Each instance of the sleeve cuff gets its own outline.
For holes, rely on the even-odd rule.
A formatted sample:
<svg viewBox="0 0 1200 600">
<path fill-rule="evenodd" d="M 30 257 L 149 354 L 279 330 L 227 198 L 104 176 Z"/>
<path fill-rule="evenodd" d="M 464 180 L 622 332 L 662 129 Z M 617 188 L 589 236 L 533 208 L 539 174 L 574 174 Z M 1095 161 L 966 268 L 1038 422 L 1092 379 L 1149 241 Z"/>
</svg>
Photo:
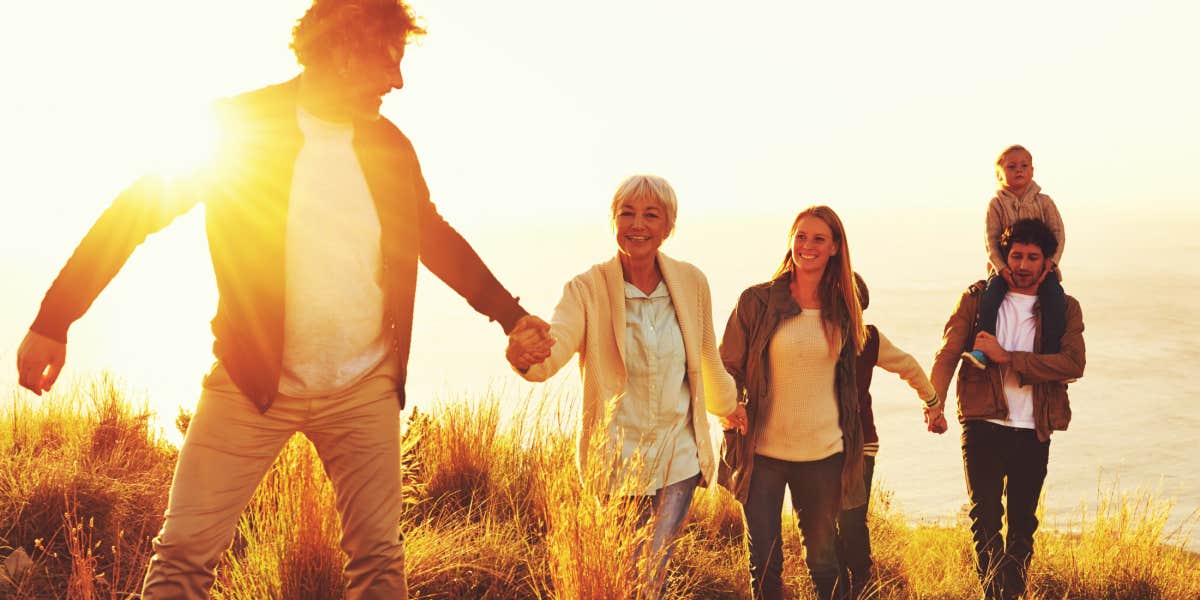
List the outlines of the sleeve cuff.
<svg viewBox="0 0 1200 600">
<path fill-rule="evenodd" d="M 519 298 L 512 298 L 511 305 L 507 307 L 500 309 L 497 314 L 492 317 L 492 320 L 499 322 L 505 334 L 509 334 L 515 327 L 518 321 L 529 313 L 522 308 L 519 303 Z"/>
<path fill-rule="evenodd" d="M 67 332 L 69 325 L 62 325 L 55 323 L 43 313 L 39 314 L 29 329 L 38 334 L 64 344 L 67 344 Z"/>
</svg>

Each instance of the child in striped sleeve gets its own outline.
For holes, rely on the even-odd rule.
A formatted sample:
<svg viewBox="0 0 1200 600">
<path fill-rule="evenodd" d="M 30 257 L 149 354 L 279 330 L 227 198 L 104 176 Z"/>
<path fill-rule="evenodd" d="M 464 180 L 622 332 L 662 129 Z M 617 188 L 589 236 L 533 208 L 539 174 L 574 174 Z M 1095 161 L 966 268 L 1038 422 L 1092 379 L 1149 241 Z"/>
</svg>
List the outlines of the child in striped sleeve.
<svg viewBox="0 0 1200 600">
<path fill-rule="evenodd" d="M 837 545 L 844 581 L 849 580 L 851 584 L 852 598 L 859 598 L 870 586 L 873 579 L 871 553 L 867 517 L 875 460 L 879 447 L 879 440 L 874 421 L 870 388 L 874 367 L 878 366 L 901 377 L 923 401 L 928 423 L 930 410 L 941 409 L 942 400 L 938 397 L 920 364 L 909 354 L 893 344 L 873 325 L 867 325 L 869 336 L 863 351 L 857 358 L 856 368 L 859 409 L 864 441 L 864 473 L 868 502 L 862 506 L 842 511 L 838 518 Z M 856 285 L 861 306 L 865 310 L 869 303 L 869 292 L 864 280 L 856 273 Z M 944 420 L 943 427 L 929 429 L 937 433 L 945 433 Z"/>
</svg>

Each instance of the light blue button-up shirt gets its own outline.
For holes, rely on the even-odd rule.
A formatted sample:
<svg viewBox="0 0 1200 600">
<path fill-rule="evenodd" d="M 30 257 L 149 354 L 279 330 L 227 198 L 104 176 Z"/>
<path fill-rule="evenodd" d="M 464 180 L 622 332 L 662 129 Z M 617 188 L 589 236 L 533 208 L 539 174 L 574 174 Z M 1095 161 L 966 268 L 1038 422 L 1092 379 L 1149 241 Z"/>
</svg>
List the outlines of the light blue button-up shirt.
<svg viewBox="0 0 1200 600">
<path fill-rule="evenodd" d="M 624 282 L 626 316 L 625 342 L 627 381 L 623 394 L 616 399 L 610 430 L 610 440 L 620 440 L 622 463 L 628 469 L 636 456 L 640 457 L 641 478 L 647 482 L 643 492 L 650 495 L 661 488 L 696 475 L 700 471 L 697 445 L 692 425 L 690 389 L 688 381 L 684 342 L 670 295 L 663 281 L 648 296 L 631 283 Z"/>
</svg>

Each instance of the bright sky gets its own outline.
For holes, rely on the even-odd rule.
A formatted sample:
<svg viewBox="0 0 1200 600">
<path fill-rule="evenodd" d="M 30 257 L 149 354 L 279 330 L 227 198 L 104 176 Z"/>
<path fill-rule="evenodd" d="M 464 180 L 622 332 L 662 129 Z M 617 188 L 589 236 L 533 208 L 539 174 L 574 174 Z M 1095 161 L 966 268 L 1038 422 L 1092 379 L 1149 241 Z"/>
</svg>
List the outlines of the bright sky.
<svg viewBox="0 0 1200 600">
<path fill-rule="evenodd" d="M 406 89 L 387 98 L 383 111 L 413 139 L 437 204 L 501 273 L 526 266 L 527 259 L 503 254 L 540 236 L 557 241 L 570 226 L 595 225 L 602 245 L 608 199 L 619 180 L 632 172 L 657 172 L 673 182 L 682 200 L 681 222 L 709 232 L 726 220 L 767 216 L 786 222 L 802 206 L 821 201 L 861 220 L 883 215 L 933 220 L 948 214 L 981 214 L 992 185 L 991 163 L 1000 148 L 1016 142 L 1032 148 L 1041 184 L 1054 195 L 1068 222 L 1096 212 L 1130 210 L 1197 215 L 1194 174 L 1200 155 L 1200 80 L 1195 76 L 1200 5 L 1194 2 L 742 2 L 612 0 L 607 2 L 463 0 L 415 3 L 430 32 L 405 58 Z M 12 384 L 16 348 L 45 290 L 83 233 L 117 192 L 147 166 L 187 155 L 208 101 L 292 77 L 298 70 L 288 46 L 291 26 L 307 7 L 307 0 L 177 2 L 173 0 L 20 2 L 6 8 L 0 28 L 4 91 L 0 96 L 0 281 L 0 384 Z M 155 396 L 194 405 L 198 378 L 211 360 L 206 323 L 216 307 L 199 212 L 195 211 L 147 244 L 71 333 L 69 369 L 111 368 Z M 564 274 L 554 270 L 537 298 L 554 298 L 564 279 L 610 249 L 588 247 Z"/>
</svg>

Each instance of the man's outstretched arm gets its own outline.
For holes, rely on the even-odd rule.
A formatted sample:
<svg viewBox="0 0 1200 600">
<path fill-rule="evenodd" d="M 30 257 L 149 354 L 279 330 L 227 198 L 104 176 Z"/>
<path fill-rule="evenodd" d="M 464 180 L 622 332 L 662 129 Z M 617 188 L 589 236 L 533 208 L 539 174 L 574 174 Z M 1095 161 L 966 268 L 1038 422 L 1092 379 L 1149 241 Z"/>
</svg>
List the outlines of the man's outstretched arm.
<svg viewBox="0 0 1200 600">
<path fill-rule="evenodd" d="M 420 261 L 433 273 L 458 293 L 477 311 L 498 322 L 506 334 L 511 333 L 519 321 L 528 314 L 497 279 L 469 244 L 438 212 L 429 198 L 428 190 L 414 155 L 412 168 L 417 195 L 417 208 L 420 227 L 420 242 L 419 253 Z"/>
<path fill-rule="evenodd" d="M 70 325 L 84 314 L 98 295 L 117 273 L 135 249 L 148 235 L 162 229 L 175 218 L 191 209 L 197 201 L 196 194 L 159 176 L 146 176 L 137 181 L 118 196 L 87 233 L 46 293 L 37 316 L 18 351 L 17 364 L 20 384 L 38 394 L 51 388 L 65 361 L 67 334 Z"/>
</svg>

